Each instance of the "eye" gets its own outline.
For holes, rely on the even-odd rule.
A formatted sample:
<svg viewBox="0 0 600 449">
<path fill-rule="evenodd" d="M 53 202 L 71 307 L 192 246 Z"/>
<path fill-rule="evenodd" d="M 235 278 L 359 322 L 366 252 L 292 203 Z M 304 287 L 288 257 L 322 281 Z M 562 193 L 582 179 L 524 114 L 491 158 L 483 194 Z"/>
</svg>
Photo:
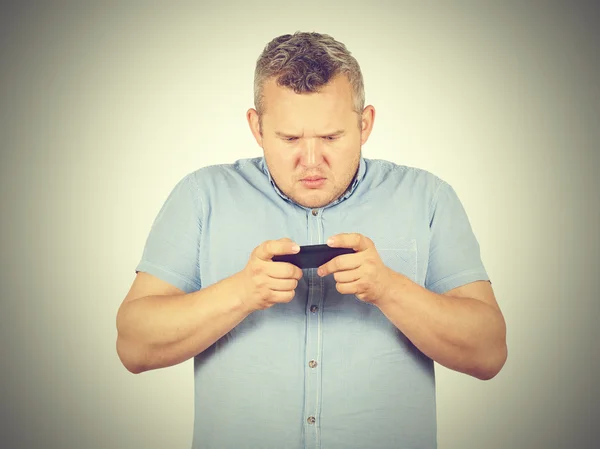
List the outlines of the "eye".
<svg viewBox="0 0 600 449">
<path fill-rule="evenodd" d="M 284 137 L 283 140 L 287 142 L 293 142 L 297 140 L 297 137 Z"/>
<path fill-rule="evenodd" d="M 337 136 L 324 136 L 324 140 L 331 141 L 336 140 L 337 138 Z"/>
</svg>

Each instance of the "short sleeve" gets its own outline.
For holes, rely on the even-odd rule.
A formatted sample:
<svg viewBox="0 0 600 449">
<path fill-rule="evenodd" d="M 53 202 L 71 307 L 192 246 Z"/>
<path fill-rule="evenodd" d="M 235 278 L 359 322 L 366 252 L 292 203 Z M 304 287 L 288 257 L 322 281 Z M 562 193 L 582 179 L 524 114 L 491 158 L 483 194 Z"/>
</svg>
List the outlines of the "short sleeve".
<svg viewBox="0 0 600 449">
<path fill-rule="evenodd" d="M 425 283 L 426 288 L 436 293 L 441 294 L 450 290 L 475 281 L 489 279 L 480 255 L 480 246 L 474 234 L 466 212 L 454 189 L 448 183 L 441 181 L 432 204 L 430 226 L 430 242 L 429 259 Z"/>
<path fill-rule="evenodd" d="M 201 286 L 199 260 L 199 248 L 201 232 L 201 217 L 197 187 L 191 173 L 176 184 L 163 205 L 153 223 L 146 241 L 141 260 L 136 268 L 136 273 L 141 271 L 151 274 L 188 293 L 199 290 Z"/>
</svg>

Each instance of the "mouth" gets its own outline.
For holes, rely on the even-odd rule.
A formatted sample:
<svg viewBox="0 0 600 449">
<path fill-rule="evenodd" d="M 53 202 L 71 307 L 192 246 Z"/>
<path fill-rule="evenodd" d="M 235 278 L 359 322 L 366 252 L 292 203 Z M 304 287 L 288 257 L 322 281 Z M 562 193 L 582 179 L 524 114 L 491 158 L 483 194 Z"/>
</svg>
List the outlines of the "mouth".
<svg viewBox="0 0 600 449">
<path fill-rule="evenodd" d="M 306 187 L 311 188 L 317 188 L 321 186 L 325 183 L 326 179 L 326 178 L 321 177 L 317 176 L 310 176 L 312 177 L 308 177 L 301 179 L 302 184 Z"/>
</svg>

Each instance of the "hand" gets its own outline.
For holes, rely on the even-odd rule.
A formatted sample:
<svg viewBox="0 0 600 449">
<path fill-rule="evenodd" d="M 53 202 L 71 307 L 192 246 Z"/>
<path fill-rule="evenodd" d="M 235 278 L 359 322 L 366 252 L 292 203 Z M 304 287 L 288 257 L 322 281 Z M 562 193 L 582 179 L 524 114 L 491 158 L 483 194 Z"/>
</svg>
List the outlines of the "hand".
<svg viewBox="0 0 600 449">
<path fill-rule="evenodd" d="M 318 268 L 317 274 L 323 277 L 333 272 L 337 291 L 343 294 L 354 294 L 360 300 L 374 304 L 386 296 L 393 279 L 393 271 L 384 264 L 372 240 L 358 233 L 347 233 L 334 236 L 326 243 L 331 247 L 352 248 L 357 252 L 353 254 L 345 254 L 336 257 Z"/>
<path fill-rule="evenodd" d="M 290 238 L 281 238 L 283 239 L 266 241 L 254 249 L 245 268 L 236 275 L 240 283 L 239 290 L 242 294 L 242 302 L 252 312 L 268 308 L 278 303 L 288 303 L 294 298 L 297 285 L 303 274 L 302 270 L 291 263 L 283 262 L 272 262 L 272 256 L 299 253 L 299 247 Z"/>
</svg>

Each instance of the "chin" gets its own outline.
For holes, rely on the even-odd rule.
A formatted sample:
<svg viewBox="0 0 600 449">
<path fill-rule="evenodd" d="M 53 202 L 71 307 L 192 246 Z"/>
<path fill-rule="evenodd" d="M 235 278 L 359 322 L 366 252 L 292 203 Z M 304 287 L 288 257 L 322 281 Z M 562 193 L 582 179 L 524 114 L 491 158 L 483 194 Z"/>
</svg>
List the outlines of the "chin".
<svg viewBox="0 0 600 449">
<path fill-rule="evenodd" d="M 294 195 L 293 197 L 289 197 L 297 203 L 305 207 L 313 208 L 317 208 L 325 206 L 333 201 L 334 199 L 330 197 L 329 192 L 323 192 L 319 194 L 301 195 L 300 196 Z"/>
</svg>

